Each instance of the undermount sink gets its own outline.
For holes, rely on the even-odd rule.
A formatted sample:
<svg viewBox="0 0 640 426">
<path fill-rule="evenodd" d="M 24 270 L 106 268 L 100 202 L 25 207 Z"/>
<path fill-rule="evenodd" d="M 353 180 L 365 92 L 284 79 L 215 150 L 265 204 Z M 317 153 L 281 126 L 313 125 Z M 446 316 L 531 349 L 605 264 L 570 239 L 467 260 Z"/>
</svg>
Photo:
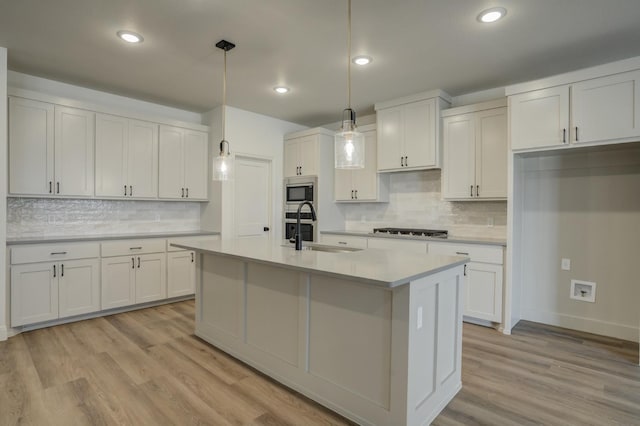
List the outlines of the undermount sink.
<svg viewBox="0 0 640 426">
<path fill-rule="evenodd" d="M 353 252 L 363 250 L 359 248 L 347 247 L 342 247 L 325 245 L 315 244 L 309 244 L 304 246 L 303 244 L 302 251 L 319 251 L 333 253 L 342 253 Z M 288 247 L 294 249 L 293 245 L 283 245 L 283 247 Z"/>
</svg>

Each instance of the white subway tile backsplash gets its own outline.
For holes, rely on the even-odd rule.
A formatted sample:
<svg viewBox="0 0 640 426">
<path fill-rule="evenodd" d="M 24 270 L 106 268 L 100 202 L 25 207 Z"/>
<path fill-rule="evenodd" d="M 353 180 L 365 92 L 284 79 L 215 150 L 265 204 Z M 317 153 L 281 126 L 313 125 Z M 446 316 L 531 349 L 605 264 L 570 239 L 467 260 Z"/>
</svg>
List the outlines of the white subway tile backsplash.
<svg viewBox="0 0 640 426">
<path fill-rule="evenodd" d="M 191 231 L 200 229 L 200 203 L 155 201 L 84 200 L 66 199 L 7 198 L 7 238 L 92 234 L 119 234 L 126 233 Z"/>
<path fill-rule="evenodd" d="M 390 175 L 389 203 L 366 203 L 345 205 L 345 229 L 353 231 L 370 231 L 375 227 L 409 227 L 439 229 L 447 229 L 451 235 L 470 237 L 506 238 L 507 206 L 506 201 L 484 201 L 452 202 L 441 200 L 441 171 L 437 170 L 394 173 Z M 487 226 L 490 222 L 494 226 Z"/>
</svg>

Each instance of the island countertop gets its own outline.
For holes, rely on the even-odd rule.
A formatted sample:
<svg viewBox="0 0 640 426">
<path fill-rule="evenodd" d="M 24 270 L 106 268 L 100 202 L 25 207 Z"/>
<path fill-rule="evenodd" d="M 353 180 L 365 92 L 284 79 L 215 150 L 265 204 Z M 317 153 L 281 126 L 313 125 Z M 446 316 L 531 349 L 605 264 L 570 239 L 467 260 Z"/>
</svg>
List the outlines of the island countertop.
<svg viewBox="0 0 640 426">
<path fill-rule="evenodd" d="M 437 273 L 452 267 L 465 264 L 470 259 L 466 257 L 411 253 L 380 249 L 366 249 L 335 253 L 310 250 L 295 251 L 292 246 L 283 246 L 280 241 L 272 241 L 264 239 L 230 239 L 232 240 L 207 241 L 171 244 L 177 247 L 206 254 L 211 254 L 275 265 L 285 268 L 350 279 L 387 288 L 391 288 L 406 284 L 413 280 Z"/>
</svg>

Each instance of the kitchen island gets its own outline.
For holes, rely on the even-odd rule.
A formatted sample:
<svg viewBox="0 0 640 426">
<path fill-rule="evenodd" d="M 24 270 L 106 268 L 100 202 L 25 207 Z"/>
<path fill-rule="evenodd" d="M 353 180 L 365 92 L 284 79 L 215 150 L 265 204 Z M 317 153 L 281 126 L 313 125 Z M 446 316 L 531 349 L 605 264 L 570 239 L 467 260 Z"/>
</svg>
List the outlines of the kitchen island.
<svg viewBox="0 0 640 426">
<path fill-rule="evenodd" d="M 299 251 L 262 238 L 174 244 L 179 247 L 197 252 L 196 335 L 215 346 L 318 402 L 360 424 L 393 425 L 428 425 L 461 388 L 461 350 L 463 275 L 466 258 L 401 252 L 380 249 L 348 250 L 318 246 Z"/>
</svg>

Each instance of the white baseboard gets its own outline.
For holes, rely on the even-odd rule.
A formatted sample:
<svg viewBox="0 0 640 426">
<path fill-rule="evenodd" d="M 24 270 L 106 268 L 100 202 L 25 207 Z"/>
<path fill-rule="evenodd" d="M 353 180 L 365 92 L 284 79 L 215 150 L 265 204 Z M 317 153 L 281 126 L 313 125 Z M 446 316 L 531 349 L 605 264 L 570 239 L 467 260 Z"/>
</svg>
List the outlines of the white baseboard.
<svg viewBox="0 0 640 426">
<path fill-rule="evenodd" d="M 0 328 L 0 341 L 4 341 L 8 339 L 8 331 L 7 326 L 3 325 L 1 325 Z"/>
<path fill-rule="evenodd" d="M 551 312 L 528 310 L 522 310 L 522 320 L 526 320 L 591 333 L 620 339 L 634 342 L 638 342 L 640 338 L 640 329 L 637 327 L 588 318 L 569 315 Z"/>
</svg>

